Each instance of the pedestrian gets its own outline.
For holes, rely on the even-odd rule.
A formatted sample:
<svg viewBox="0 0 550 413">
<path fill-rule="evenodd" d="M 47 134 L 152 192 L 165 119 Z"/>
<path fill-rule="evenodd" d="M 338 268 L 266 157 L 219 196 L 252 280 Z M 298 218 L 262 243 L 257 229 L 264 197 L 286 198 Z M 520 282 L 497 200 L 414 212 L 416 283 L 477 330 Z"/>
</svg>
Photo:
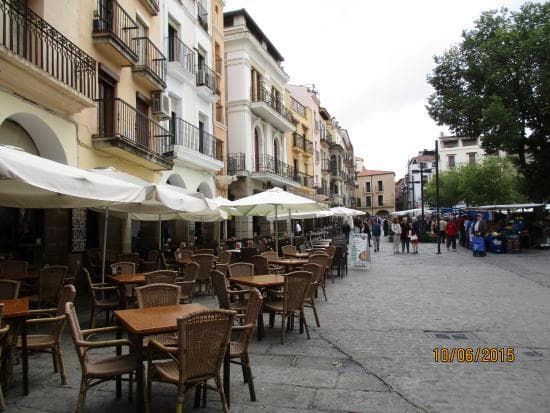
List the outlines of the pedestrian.
<svg viewBox="0 0 550 413">
<path fill-rule="evenodd" d="M 393 234 L 393 251 L 394 255 L 399 253 L 399 247 L 401 232 L 401 227 L 400 225 L 397 217 L 394 217 L 392 221 L 391 228 L 391 230 Z"/>
<path fill-rule="evenodd" d="M 477 235 L 484 236 L 487 230 L 487 223 L 483 218 L 482 214 L 478 214 L 477 216 L 477 220 L 473 226 L 473 233 Z"/>
<path fill-rule="evenodd" d="M 295 235 L 297 236 L 301 236 L 302 233 L 302 229 L 300 224 L 299 221 L 297 221 L 295 227 Z"/>
<path fill-rule="evenodd" d="M 361 232 L 365 234 L 367 234 L 368 239 L 368 243 L 369 247 L 372 247 L 371 242 L 371 232 L 369 224 L 367 220 L 363 221 L 363 224 Z"/>
<path fill-rule="evenodd" d="M 456 238 L 458 230 L 458 228 L 456 218 L 451 218 L 453 219 L 449 222 L 448 222 L 445 228 L 446 236 L 446 243 L 447 251 L 449 251 L 449 247 L 452 245 L 453 252 L 456 252 Z"/>
<path fill-rule="evenodd" d="M 387 217 L 386 216 L 383 220 L 383 228 L 384 236 L 386 236 L 388 235 L 389 227 L 390 226 L 389 221 Z"/>
<path fill-rule="evenodd" d="M 446 234 L 445 230 L 447 223 L 446 219 L 440 218 L 439 223 L 438 233 L 439 241 L 441 244 L 445 243 L 445 238 Z"/>
<path fill-rule="evenodd" d="M 375 219 L 372 224 L 372 235 L 374 247 L 374 251 L 378 253 L 380 246 L 381 226 L 379 221 L 375 217 Z"/>
<path fill-rule="evenodd" d="M 342 231 L 346 239 L 346 243 L 350 244 L 349 243 L 349 239 L 351 230 L 351 228 L 348 222 L 346 221 L 345 220 L 342 226 Z"/>
<path fill-rule="evenodd" d="M 400 235 L 402 253 L 405 253 L 405 249 L 406 247 L 407 253 L 411 252 L 409 251 L 410 245 L 410 232 L 411 228 L 409 223 L 407 217 L 403 217 L 401 224 L 400 222 L 401 230 L 401 237 Z"/>
<path fill-rule="evenodd" d="M 412 245 L 412 253 L 414 254 L 418 254 L 418 248 L 420 232 L 420 224 L 416 217 L 412 217 L 412 223 L 410 235 L 410 241 Z"/>
</svg>

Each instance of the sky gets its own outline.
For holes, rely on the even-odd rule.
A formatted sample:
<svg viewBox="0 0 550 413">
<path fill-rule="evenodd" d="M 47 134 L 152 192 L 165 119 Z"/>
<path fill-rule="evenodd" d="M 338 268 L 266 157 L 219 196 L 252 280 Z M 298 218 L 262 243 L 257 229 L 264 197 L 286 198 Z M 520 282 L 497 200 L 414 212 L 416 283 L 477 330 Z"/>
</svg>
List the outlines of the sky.
<svg viewBox="0 0 550 413">
<path fill-rule="evenodd" d="M 503 6 L 515 11 L 525 2 L 516 0 L 399 0 L 389 1 L 355 0 L 284 0 L 226 0 L 225 11 L 245 8 L 284 58 L 283 66 L 292 84 L 315 84 L 323 106 L 348 130 L 354 147 L 355 155 L 363 158 L 368 169 L 395 171 L 397 180 L 405 174 L 407 161 L 423 149 L 433 149 L 438 135 L 450 133 L 447 129 L 436 124 L 429 116 L 425 108 L 428 96 L 434 91 L 425 79 L 435 66 L 433 58 L 460 41 L 463 30 L 472 28 L 482 11 L 499 9 Z"/>
</svg>

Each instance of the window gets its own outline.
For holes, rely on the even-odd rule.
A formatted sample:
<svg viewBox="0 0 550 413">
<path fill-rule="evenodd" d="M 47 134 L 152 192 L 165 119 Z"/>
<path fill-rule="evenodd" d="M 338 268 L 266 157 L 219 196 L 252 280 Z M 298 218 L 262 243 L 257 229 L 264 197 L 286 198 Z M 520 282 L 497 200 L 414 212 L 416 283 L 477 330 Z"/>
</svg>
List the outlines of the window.
<svg viewBox="0 0 550 413">
<path fill-rule="evenodd" d="M 468 163 L 471 165 L 476 163 L 476 153 L 474 152 L 472 153 L 468 153 Z"/>
<path fill-rule="evenodd" d="M 448 160 L 448 168 L 451 169 L 455 168 L 455 155 L 449 155 L 447 156 Z"/>
<path fill-rule="evenodd" d="M 378 191 L 383 191 L 383 184 L 382 180 L 379 180 L 378 183 Z"/>
<path fill-rule="evenodd" d="M 366 192 L 369 193 L 371 192 L 371 182 L 366 182 Z"/>
<path fill-rule="evenodd" d="M 383 206 L 383 195 L 378 195 L 378 206 Z"/>
<path fill-rule="evenodd" d="M 368 196 L 366 198 L 366 207 L 370 207 L 372 206 L 371 203 L 371 198 L 372 197 Z"/>
<path fill-rule="evenodd" d="M 360 208 L 361 206 L 361 198 L 357 198 L 356 202 L 356 206 Z"/>
</svg>

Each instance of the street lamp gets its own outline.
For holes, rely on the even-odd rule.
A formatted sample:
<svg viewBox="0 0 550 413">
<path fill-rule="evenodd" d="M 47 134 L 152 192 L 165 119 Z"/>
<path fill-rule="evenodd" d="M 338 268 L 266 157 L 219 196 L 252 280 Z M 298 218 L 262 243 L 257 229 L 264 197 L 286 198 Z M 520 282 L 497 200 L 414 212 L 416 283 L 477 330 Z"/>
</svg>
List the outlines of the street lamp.
<svg viewBox="0 0 550 413">
<path fill-rule="evenodd" d="M 437 241 L 438 249 L 437 254 L 441 254 L 440 235 L 439 237 L 440 225 L 440 210 L 439 187 L 439 156 L 438 139 L 435 142 L 435 164 L 436 172 L 435 170 L 436 188 L 436 200 L 437 222 Z"/>
</svg>

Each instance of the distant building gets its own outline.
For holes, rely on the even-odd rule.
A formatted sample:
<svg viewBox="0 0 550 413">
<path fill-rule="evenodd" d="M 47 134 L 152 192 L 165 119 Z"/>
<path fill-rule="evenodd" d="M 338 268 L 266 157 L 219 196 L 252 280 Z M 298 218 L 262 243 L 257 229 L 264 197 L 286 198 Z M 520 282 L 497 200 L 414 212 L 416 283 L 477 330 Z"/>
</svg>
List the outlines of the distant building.
<svg viewBox="0 0 550 413">
<path fill-rule="evenodd" d="M 356 208 L 365 212 L 372 216 L 379 215 L 385 215 L 395 211 L 395 173 L 391 171 L 369 170 L 363 170 L 357 173 L 356 204 Z"/>
<path fill-rule="evenodd" d="M 422 203 L 421 174 L 423 177 L 423 181 L 424 185 L 430 180 L 433 174 L 435 174 L 435 152 L 431 150 L 424 150 L 419 152 L 418 156 L 413 157 L 408 161 L 407 168 L 407 173 L 405 177 L 406 189 L 406 209 L 420 208 Z"/>
<path fill-rule="evenodd" d="M 363 158 L 361 157 L 356 156 L 354 159 L 355 163 L 355 171 L 358 173 L 364 170 L 365 169 L 364 164 L 365 166 L 365 162 Z"/>
<path fill-rule="evenodd" d="M 396 211 L 405 210 L 407 209 L 407 187 L 405 177 L 403 177 L 396 181 L 395 186 L 395 207 Z"/>
<path fill-rule="evenodd" d="M 472 164 L 479 163 L 486 155 L 484 150 L 480 145 L 480 138 L 470 137 L 446 136 L 441 136 L 439 139 L 439 145 L 440 163 L 439 167 L 440 171 L 446 171 L 465 164 Z"/>
</svg>

